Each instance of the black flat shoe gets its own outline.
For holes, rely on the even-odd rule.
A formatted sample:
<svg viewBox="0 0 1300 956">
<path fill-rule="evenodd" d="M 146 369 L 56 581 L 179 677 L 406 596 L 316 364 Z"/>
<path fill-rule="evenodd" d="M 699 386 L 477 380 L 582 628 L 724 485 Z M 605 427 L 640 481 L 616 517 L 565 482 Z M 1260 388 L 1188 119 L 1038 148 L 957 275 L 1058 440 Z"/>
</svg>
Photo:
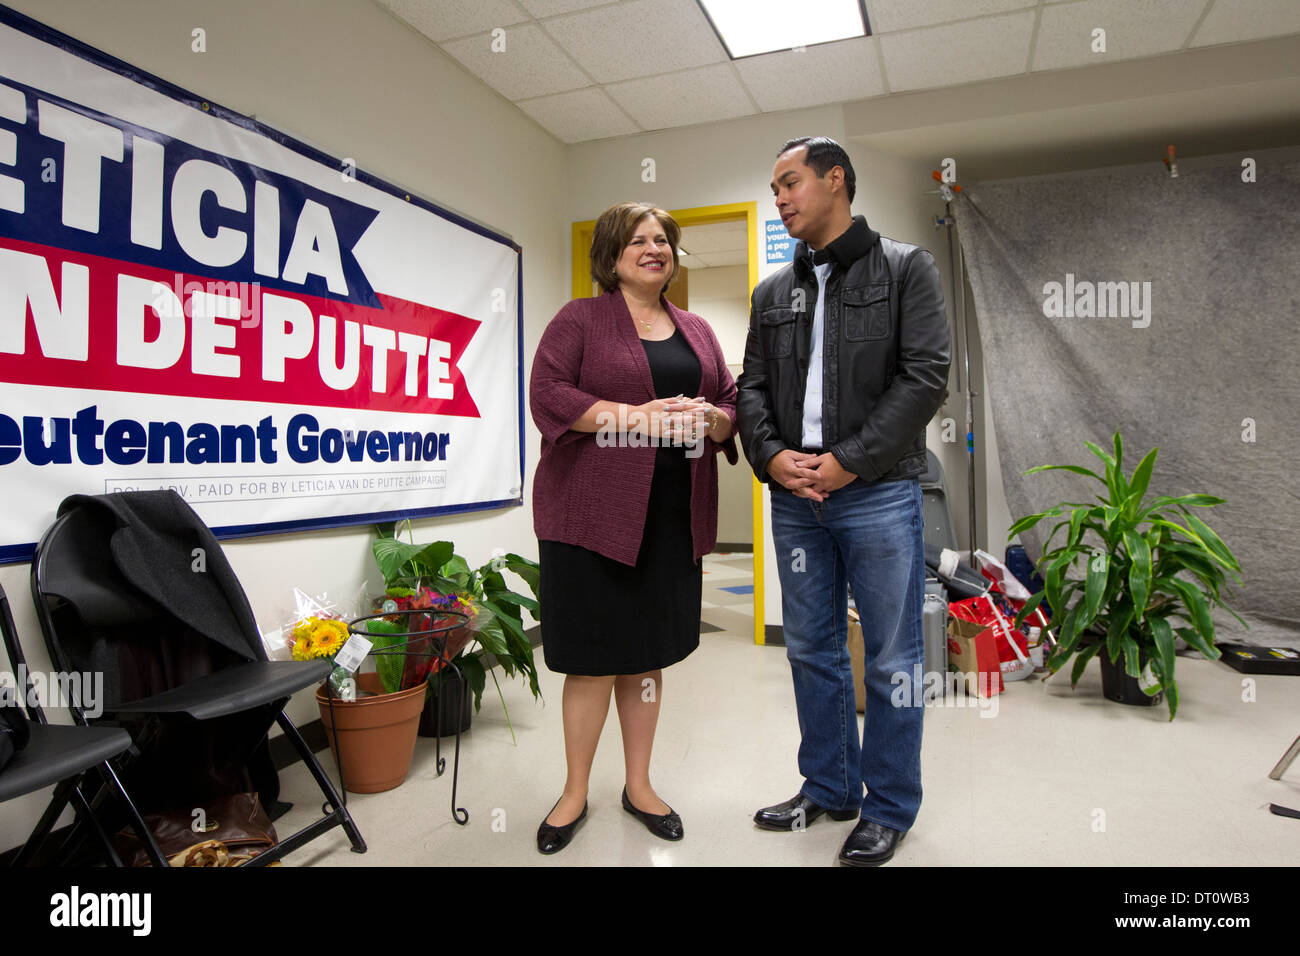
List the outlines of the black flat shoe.
<svg viewBox="0 0 1300 956">
<path fill-rule="evenodd" d="M 665 815 L 654 815 L 637 809 L 630 801 L 625 787 L 622 794 L 622 805 L 626 811 L 640 819 L 650 832 L 663 839 L 671 841 L 681 840 L 684 835 L 684 828 L 679 815 L 670 808 L 669 813 Z"/>
<path fill-rule="evenodd" d="M 550 855 L 558 852 L 568 845 L 579 826 L 587 816 L 588 806 L 585 801 L 582 812 L 574 821 L 562 826 L 554 826 L 547 823 L 545 817 L 539 828 L 537 834 L 537 844 L 539 852 Z M 553 805 L 551 813 L 555 809 Z"/>
<path fill-rule="evenodd" d="M 761 809 L 754 815 L 754 823 L 761 828 L 776 831 L 790 831 L 802 829 L 822 816 L 827 814 L 832 819 L 841 822 L 858 818 L 860 813 L 859 809 L 845 810 L 829 810 L 816 804 L 801 793 L 783 803 Z"/>
<path fill-rule="evenodd" d="M 839 860 L 841 864 L 852 866 L 878 866 L 890 860 L 893 856 L 896 848 L 906 835 L 899 831 L 865 819 L 859 822 L 844 844 L 839 854 Z"/>
</svg>

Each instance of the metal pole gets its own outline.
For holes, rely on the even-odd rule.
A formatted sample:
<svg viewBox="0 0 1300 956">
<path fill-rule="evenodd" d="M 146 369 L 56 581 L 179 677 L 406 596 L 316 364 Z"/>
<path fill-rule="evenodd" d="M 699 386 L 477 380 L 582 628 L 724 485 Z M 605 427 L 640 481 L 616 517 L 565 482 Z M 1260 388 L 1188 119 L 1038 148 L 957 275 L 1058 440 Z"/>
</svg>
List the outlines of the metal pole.
<svg viewBox="0 0 1300 956">
<path fill-rule="evenodd" d="M 961 325 L 961 335 L 963 362 L 958 368 L 957 388 L 961 393 L 963 378 L 965 383 L 965 437 L 967 449 L 969 564 L 972 568 L 977 568 L 977 562 L 974 556 L 978 541 L 976 519 L 974 438 L 974 393 L 971 386 L 969 351 L 969 328 L 966 320 L 964 264 L 959 243 L 955 239 L 953 227 L 955 223 L 950 200 L 946 202 L 945 216 L 948 226 L 955 324 Z"/>
<path fill-rule="evenodd" d="M 959 291 L 956 264 L 957 253 L 953 227 L 955 223 L 951 208 L 951 201 L 945 203 L 945 222 L 947 229 L 950 258 L 951 286 L 953 295 L 953 306 L 951 328 L 951 337 L 954 342 L 958 339 L 957 331 L 957 298 Z M 956 386 L 958 393 L 963 393 L 963 370 L 960 364 L 957 368 L 957 379 Z"/>
<path fill-rule="evenodd" d="M 957 266 L 960 285 L 958 295 L 959 310 L 963 329 L 963 360 L 966 382 L 966 437 L 968 457 L 968 467 L 969 565 L 973 568 L 977 568 L 977 562 L 974 553 L 978 546 L 978 534 L 976 512 L 974 409 L 973 397 L 977 394 L 973 390 L 970 372 L 969 341 L 969 326 L 965 306 L 965 287 L 964 260 L 958 247 L 958 259 Z"/>
</svg>

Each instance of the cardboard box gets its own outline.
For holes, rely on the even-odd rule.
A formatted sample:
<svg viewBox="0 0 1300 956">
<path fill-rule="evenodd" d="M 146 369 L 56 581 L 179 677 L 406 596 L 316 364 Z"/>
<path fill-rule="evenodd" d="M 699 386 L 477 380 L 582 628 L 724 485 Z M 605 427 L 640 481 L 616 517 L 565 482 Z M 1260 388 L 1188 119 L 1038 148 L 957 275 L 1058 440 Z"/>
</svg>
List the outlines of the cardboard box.
<svg viewBox="0 0 1300 956">
<path fill-rule="evenodd" d="M 848 628 L 847 643 L 853 669 L 855 685 L 856 709 L 858 713 L 865 713 L 865 650 L 859 615 L 856 609 L 850 608 L 848 612 Z"/>
<path fill-rule="evenodd" d="M 949 617 L 948 634 L 948 660 L 950 669 L 964 675 L 967 693 L 984 697 L 996 696 L 1004 690 L 1004 683 L 994 636 L 991 628 L 954 616 Z"/>
</svg>

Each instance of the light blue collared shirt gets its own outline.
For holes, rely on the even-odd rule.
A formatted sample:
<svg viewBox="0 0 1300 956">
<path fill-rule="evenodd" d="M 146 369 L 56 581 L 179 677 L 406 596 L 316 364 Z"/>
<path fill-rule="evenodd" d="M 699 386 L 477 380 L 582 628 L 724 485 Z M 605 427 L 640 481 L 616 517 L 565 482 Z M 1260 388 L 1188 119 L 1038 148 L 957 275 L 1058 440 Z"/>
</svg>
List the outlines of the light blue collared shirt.
<svg viewBox="0 0 1300 956">
<path fill-rule="evenodd" d="M 802 428 L 802 442 L 805 448 L 820 450 L 823 446 L 822 409 L 823 401 L 823 345 L 825 289 L 827 279 L 833 267 L 832 262 L 814 266 L 818 284 L 818 295 L 814 311 L 807 378 L 804 398 Z"/>
</svg>

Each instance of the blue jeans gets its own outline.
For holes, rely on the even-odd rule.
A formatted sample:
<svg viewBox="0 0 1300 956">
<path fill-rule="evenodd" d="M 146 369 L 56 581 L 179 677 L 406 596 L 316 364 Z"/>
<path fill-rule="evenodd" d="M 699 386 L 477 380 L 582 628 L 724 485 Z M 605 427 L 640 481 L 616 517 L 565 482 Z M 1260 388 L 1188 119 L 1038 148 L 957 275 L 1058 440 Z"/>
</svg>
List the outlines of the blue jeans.
<svg viewBox="0 0 1300 956">
<path fill-rule="evenodd" d="M 867 484 L 857 479 L 818 503 L 774 486 L 771 495 L 772 527 L 782 592 L 784 636 L 792 672 L 801 737 L 798 759 L 803 796 L 830 810 L 859 809 L 862 818 L 905 832 L 913 825 L 921 800 L 922 689 L 917 681 L 924 664 L 922 617 L 925 572 L 921 489 L 916 478 Z M 858 739 L 853 675 L 847 645 L 847 585 L 852 588 L 864 638 L 866 703 L 862 740 Z M 910 694 L 892 693 L 906 681 L 911 683 Z M 914 702 L 916 706 L 894 706 L 892 698 Z"/>
</svg>

